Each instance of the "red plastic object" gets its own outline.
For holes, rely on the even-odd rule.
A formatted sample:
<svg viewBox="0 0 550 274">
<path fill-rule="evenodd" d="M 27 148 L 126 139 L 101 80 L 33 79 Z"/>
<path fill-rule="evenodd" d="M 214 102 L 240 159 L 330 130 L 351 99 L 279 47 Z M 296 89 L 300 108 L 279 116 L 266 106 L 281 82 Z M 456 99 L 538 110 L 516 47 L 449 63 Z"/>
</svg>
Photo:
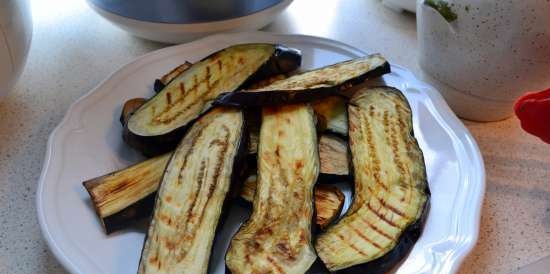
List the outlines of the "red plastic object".
<svg viewBox="0 0 550 274">
<path fill-rule="evenodd" d="M 514 107 L 514 111 L 521 122 L 521 126 L 525 131 L 538 137 L 545 142 L 550 144 L 550 88 L 539 92 L 528 92 L 516 101 Z"/>
</svg>

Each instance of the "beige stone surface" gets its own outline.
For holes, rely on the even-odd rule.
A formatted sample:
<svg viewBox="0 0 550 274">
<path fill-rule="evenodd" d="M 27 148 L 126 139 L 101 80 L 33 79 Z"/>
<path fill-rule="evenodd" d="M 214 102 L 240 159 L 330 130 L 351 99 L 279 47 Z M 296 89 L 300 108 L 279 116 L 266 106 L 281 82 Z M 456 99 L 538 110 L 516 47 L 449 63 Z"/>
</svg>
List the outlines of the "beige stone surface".
<svg viewBox="0 0 550 274">
<path fill-rule="evenodd" d="M 65 273 L 49 252 L 40 234 L 35 210 L 35 191 L 45 152 L 48 135 L 60 121 L 71 103 L 86 93 L 118 68 L 144 53 L 166 46 L 132 37 L 101 18 L 90 10 L 82 0 L 32 0 L 35 23 L 33 41 L 27 65 L 16 88 L 0 105 L 0 273 Z M 550 146 L 522 132 L 515 117 L 504 121 L 493 123 L 464 122 L 478 142 L 485 160 L 487 176 L 487 190 L 480 230 L 479 244 L 465 261 L 459 274 L 493 274 L 510 272 L 519 266 L 550 254 Z M 322 36 L 342 41 L 368 51 L 381 52 L 391 61 L 409 68 L 419 76 L 420 71 L 416 62 L 416 33 L 414 15 L 399 14 L 382 7 L 377 0 L 296 0 L 290 7 L 268 30 L 286 33 L 296 33 Z"/>
</svg>

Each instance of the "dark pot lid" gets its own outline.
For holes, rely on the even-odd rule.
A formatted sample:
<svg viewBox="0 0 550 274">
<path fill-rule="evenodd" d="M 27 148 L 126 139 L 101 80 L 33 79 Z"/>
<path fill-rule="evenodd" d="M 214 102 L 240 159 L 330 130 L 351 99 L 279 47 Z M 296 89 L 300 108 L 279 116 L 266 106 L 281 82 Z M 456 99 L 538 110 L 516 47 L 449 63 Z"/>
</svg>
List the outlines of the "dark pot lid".
<svg viewBox="0 0 550 274">
<path fill-rule="evenodd" d="M 271 7 L 283 1 L 284 0 L 180 0 L 87 0 L 92 4 L 99 8 L 118 15 L 136 20 L 160 23 L 184 24 L 201 23 L 231 19 L 249 15 Z"/>
</svg>

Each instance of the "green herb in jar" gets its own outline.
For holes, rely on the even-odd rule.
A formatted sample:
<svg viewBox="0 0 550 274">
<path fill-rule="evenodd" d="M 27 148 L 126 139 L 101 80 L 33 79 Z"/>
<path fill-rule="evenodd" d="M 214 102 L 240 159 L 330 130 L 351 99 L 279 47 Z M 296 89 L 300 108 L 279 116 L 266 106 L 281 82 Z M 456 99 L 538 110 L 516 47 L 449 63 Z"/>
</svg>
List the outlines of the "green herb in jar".
<svg viewBox="0 0 550 274">
<path fill-rule="evenodd" d="M 424 0 L 424 4 L 433 8 L 439 12 L 445 19 L 446 21 L 451 22 L 457 19 L 457 15 L 452 9 L 448 2 L 444 0 Z"/>
</svg>

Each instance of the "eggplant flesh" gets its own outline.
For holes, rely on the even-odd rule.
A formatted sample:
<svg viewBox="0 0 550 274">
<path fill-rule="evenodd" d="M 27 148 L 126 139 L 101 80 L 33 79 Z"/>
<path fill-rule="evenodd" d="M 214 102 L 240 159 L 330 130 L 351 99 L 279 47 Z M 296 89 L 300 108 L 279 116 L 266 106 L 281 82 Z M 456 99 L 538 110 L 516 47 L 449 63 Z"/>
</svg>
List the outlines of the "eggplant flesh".
<svg viewBox="0 0 550 274">
<path fill-rule="evenodd" d="M 342 191 L 337 187 L 325 185 L 316 185 L 314 191 L 315 213 L 315 223 L 322 229 L 326 228 L 330 224 L 337 218 L 339 217 L 345 200 L 345 197 Z M 257 175 L 250 175 L 244 183 L 240 195 L 241 198 L 246 201 L 252 203 L 255 195 L 257 183 Z"/>
<path fill-rule="evenodd" d="M 350 157 L 347 142 L 341 138 L 330 134 L 323 134 L 319 139 L 320 176 L 320 180 L 324 182 L 329 181 L 336 181 L 336 182 L 348 179 L 350 172 L 349 163 Z"/>
<path fill-rule="evenodd" d="M 322 131 L 338 134 L 342 136 L 347 136 L 348 132 L 347 111 L 347 104 L 346 100 L 342 97 L 338 96 L 331 96 L 317 101 L 311 104 L 316 114 L 318 122 L 320 125 Z"/>
<path fill-rule="evenodd" d="M 260 132 L 260 144 L 258 154 L 258 179 L 252 213 L 248 221 L 242 225 L 231 241 L 226 257 L 226 265 L 231 273 L 305 273 L 317 259 L 311 240 L 312 236 L 313 198 L 313 190 L 319 171 L 319 164 L 316 132 L 312 109 L 306 105 L 290 105 L 271 108 L 264 108 L 262 112 L 262 124 Z"/>
<path fill-rule="evenodd" d="M 195 123 L 174 152 L 167 166 L 158 191 L 152 218 L 142 252 L 138 273 L 190 273 L 194 274 L 207 273 L 210 255 L 214 239 L 231 186 L 237 178 L 236 174 L 242 167 L 242 154 L 246 153 L 244 116 L 241 111 L 234 109 L 214 109 Z"/>
<path fill-rule="evenodd" d="M 229 47 L 217 52 L 194 64 L 169 82 L 167 86 L 141 106 L 130 118 L 124 128 L 123 137 L 125 142 L 145 155 L 150 156 L 158 155 L 170 151 L 175 147 L 187 130 L 190 124 L 211 109 L 212 102 L 219 94 L 236 90 L 241 86 L 253 80 L 258 80 L 259 76 L 266 77 L 270 75 L 280 74 L 296 68 L 300 65 L 301 59 L 299 51 L 278 45 L 268 44 L 243 44 Z"/>
<path fill-rule="evenodd" d="M 349 137 L 354 173 L 354 197 L 351 205 L 345 216 L 317 238 L 315 246 L 318 255 L 330 271 L 341 273 L 385 273 L 405 256 L 419 237 L 428 210 L 429 192 L 422 152 L 418 145 L 413 133 L 411 110 L 405 97 L 397 89 L 386 87 L 366 88 L 355 93 L 351 99 L 348 106 L 349 126 Z"/>
<path fill-rule="evenodd" d="M 380 54 L 374 54 L 364 57 L 350 60 L 294 75 L 288 78 L 277 81 L 267 86 L 257 89 L 251 89 L 228 93 L 221 94 L 214 103 L 218 105 L 247 107 L 270 106 L 310 102 L 314 100 L 321 99 L 333 95 L 337 95 L 342 91 L 363 82 L 367 79 L 374 78 L 390 72 L 390 65 Z"/>
</svg>

